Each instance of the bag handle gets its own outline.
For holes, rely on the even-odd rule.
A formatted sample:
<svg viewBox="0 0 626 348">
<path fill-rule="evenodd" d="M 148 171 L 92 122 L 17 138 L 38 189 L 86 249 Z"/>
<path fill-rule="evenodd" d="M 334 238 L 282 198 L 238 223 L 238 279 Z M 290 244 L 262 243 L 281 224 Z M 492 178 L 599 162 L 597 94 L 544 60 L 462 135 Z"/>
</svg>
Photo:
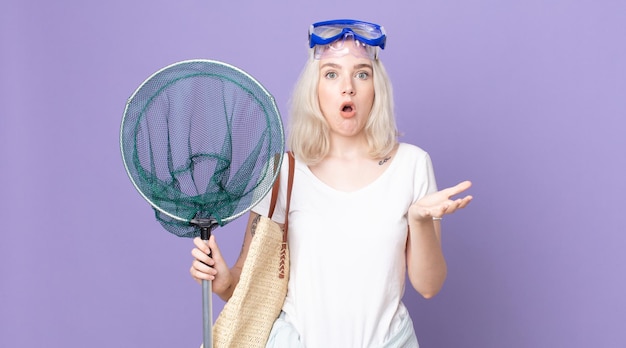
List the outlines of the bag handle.
<svg viewBox="0 0 626 348">
<path fill-rule="evenodd" d="M 285 211 L 284 234 L 283 239 L 283 243 L 287 243 L 288 220 L 289 213 L 290 209 L 290 203 L 293 184 L 295 168 L 295 159 L 291 151 L 288 152 L 289 166 L 289 171 L 287 191 L 287 198 Z"/>
<path fill-rule="evenodd" d="M 272 188 L 270 207 L 269 209 L 268 216 L 270 219 L 272 218 L 276 203 L 278 195 L 279 186 L 280 180 L 280 168 L 277 168 L 279 162 L 280 156 L 279 154 L 275 156 L 274 170 L 279 170 L 279 172 L 276 178 Z"/>
<path fill-rule="evenodd" d="M 295 159 L 291 151 L 288 152 L 289 168 L 287 193 L 286 212 L 289 212 L 289 207 L 293 182 L 293 178 L 295 170 Z M 272 188 L 271 198 L 269 211 L 267 216 L 271 219 L 273 215 L 277 201 L 278 194 L 280 181 L 280 171 L 275 181 Z M 288 215 L 286 213 L 284 226 L 286 231 L 288 223 Z M 275 159 L 275 166 L 277 166 L 279 158 L 278 155 Z"/>
<path fill-rule="evenodd" d="M 290 150 L 288 153 L 289 162 L 288 187 L 287 193 L 286 212 L 290 211 L 289 210 L 289 205 L 291 196 L 291 192 L 293 184 L 293 178 L 295 170 L 295 158 Z M 277 200 L 279 188 L 280 180 L 280 171 L 273 185 L 271 196 L 270 206 L 268 216 L 270 220 L 273 215 L 275 208 Z M 288 221 L 288 215 L 286 213 L 284 226 L 286 231 L 287 227 Z M 275 169 L 278 164 L 279 158 L 277 155 L 275 158 Z M 286 242 L 286 237 L 284 239 Z"/>
<path fill-rule="evenodd" d="M 290 203 L 293 183 L 295 168 L 295 159 L 291 151 L 288 152 L 289 168 L 287 194 L 287 198 L 285 210 L 285 219 L 283 227 L 283 239 L 281 245 L 279 273 L 279 278 L 284 278 L 285 274 L 285 262 L 287 250 L 288 224 L 288 219 L 290 208 Z M 267 215 L 271 218 L 273 214 L 277 199 L 280 179 L 280 172 L 272 189 L 272 193 L 269 214 Z"/>
</svg>

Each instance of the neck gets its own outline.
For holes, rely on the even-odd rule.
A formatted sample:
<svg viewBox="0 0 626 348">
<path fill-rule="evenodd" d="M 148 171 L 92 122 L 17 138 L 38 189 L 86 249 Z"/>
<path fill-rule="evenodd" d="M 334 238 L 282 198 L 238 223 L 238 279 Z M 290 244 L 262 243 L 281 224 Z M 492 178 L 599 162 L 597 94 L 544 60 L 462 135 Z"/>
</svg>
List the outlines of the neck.
<svg viewBox="0 0 626 348">
<path fill-rule="evenodd" d="M 328 154 L 329 157 L 349 159 L 362 158 L 369 158 L 369 148 L 367 143 L 364 137 L 331 137 L 330 150 Z"/>
</svg>

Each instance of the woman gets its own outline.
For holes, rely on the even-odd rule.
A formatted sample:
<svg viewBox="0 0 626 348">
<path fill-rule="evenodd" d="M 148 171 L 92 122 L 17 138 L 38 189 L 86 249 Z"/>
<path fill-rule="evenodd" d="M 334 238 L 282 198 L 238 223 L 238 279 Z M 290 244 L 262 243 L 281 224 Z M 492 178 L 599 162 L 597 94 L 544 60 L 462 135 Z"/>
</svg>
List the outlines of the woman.
<svg viewBox="0 0 626 348">
<path fill-rule="evenodd" d="M 468 181 L 437 192 L 431 161 L 426 152 L 415 146 L 398 142 L 393 110 L 391 84 L 377 53 L 385 47 L 386 36 L 382 27 L 375 24 L 349 20 L 338 20 L 312 24 L 309 33 L 311 54 L 293 93 L 288 146 L 297 158 L 289 219 L 290 276 L 287 296 L 280 316 L 275 323 L 267 347 L 418 347 L 417 339 L 407 310 L 401 301 L 407 272 L 413 288 L 426 298 L 434 296 L 441 288 L 446 277 L 446 264 L 441 248 L 441 218 L 469 204 L 471 197 L 452 199 L 472 185 Z M 238 281 L 259 216 L 268 214 L 269 196 L 251 211 L 240 257 L 231 269 L 225 264 L 213 235 L 207 245 L 197 237 L 194 242 L 191 276 L 199 282 L 203 279 L 213 280 L 213 291 L 225 300 L 229 299 Z M 284 222 L 285 183 L 281 183 L 274 220 Z M 285 161 L 282 178 L 287 178 Z M 207 257 L 210 247 L 213 258 Z"/>
</svg>

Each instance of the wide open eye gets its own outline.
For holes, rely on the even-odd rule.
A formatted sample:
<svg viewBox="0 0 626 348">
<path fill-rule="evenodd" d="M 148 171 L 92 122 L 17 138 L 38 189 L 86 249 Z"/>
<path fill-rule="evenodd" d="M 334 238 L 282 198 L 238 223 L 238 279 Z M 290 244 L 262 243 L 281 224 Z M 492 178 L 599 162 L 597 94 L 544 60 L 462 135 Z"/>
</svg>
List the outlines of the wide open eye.
<svg viewBox="0 0 626 348">
<path fill-rule="evenodd" d="M 359 79 L 364 80 L 368 79 L 370 75 L 369 72 L 363 71 L 361 71 L 356 73 L 355 77 Z"/>
<path fill-rule="evenodd" d="M 330 71 L 326 73 L 325 76 L 328 79 L 333 79 L 337 78 L 337 73 L 333 71 Z"/>
</svg>

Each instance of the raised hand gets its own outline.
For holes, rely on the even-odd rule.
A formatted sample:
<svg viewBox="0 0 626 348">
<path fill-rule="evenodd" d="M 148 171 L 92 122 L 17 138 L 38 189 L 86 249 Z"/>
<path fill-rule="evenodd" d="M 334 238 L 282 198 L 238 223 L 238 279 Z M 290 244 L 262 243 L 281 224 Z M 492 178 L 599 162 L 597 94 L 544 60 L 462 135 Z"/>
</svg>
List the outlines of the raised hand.
<svg viewBox="0 0 626 348">
<path fill-rule="evenodd" d="M 409 210 L 409 219 L 417 221 L 424 221 L 428 219 L 441 219 L 444 215 L 453 213 L 458 209 L 464 208 L 469 204 L 473 197 L 470 195 L 460 198 L 453 198 L 470 188 L 472 184 L 470 181 L 465 181 L 456 185 L 427 195 L 412 204 Z"/>
</svg>

